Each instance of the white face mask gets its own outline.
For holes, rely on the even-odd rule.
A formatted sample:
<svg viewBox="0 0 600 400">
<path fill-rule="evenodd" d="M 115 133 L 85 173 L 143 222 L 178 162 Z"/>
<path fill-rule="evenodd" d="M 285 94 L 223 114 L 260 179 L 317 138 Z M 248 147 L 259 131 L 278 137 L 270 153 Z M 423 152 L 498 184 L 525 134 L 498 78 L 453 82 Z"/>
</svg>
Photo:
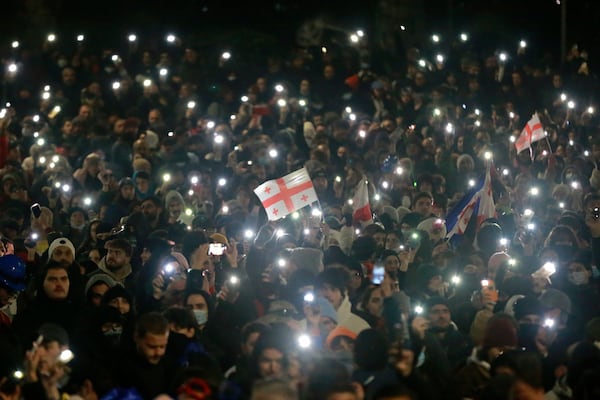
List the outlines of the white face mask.
<svg viewBox="0 0 600 400">
<path fill-rule="evenodd" d="M 196 319 L 198 325 L 205 325 L 208 319 L 208 312 L 205 310 L 200 310 L 195 309 L 193 312 Z"/>
<path fill-rule="evenodd" d="M 570 272 L 568 278 L 569 281 L 575 285 L 580 285 L 587 284 L 588 282 L 588 277 L 586 272 L 584 271 L 578 271 L 576 272 Z"/>
</svg>

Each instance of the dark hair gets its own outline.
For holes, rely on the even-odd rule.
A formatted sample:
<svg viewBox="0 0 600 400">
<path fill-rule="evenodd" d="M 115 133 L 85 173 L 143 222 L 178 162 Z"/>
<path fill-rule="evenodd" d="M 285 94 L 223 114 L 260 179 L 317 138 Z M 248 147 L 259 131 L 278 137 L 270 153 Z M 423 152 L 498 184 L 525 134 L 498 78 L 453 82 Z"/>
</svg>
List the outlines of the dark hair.
<svg viewBox="0 0 600 400">
<path fill-rule="evenodd" d="M 377 391 L 373 397 L 374 400 L 383 400 L 389 398 L 394 398 L 402 396 L 407 397 L 412 400 L 417 400 L 417 395 L 405 386 L 401 384 L 397 384 L 392 386 L 385 386 L 381 388 Z"/>
<path fill-rule="evenodd" d="M 148 334 L 163 335 L 167 333 L 169 328 L 168 325 L 168 321 L 161 313 L 155 312 L 152 312 L 141 315 L 137 320 L 135 326 L 135 336 L 139 338 L 143 338 Z"/>
<path fill-rule="evenodd" d="M 192 328 L 196 328 L 197 324 L 195 317 L 192 311 L 188 308 L 184 308 L 176 306 L 172 306 L 165 311 L 163 315 L 170 324 L 174 324 L 178 328 L 182 328 L 187 329 Z"/>
<path fill-rule="evenodd" d="M 132 252 L 132 247 L 128 240 L 117 238 L 117 239 L 113 239 L 108 241 L 105 243 L 105 247 L 108 248 L 110 247 L 122 250 L 128 257 L 131 256 Z"/>
<path fill-rule="evenodd" d="M 241 340 L 244 344 L 253 333 L 259 333 L 259 335 L 262 335 L 270 330 L 269 326 L 261 322 L 255 322 L 255 321 L 247 324 L 242 328 L 241 333 Z"/>
<path fill-rule="evenodd" d="M 422 198 L 427 198 L 431 200 L 433 203 L 433 197 L 431 193 L 427 192 L 419 192 L 413 197 L 412 201 L 411 208 L 413 208 L 417 202 L 419 200 Z"/>
<path fill-rule="evenodd" d="M 327 284 L 339 290 L 342 294 L 345 293 L 347 285 L 349 278 L 347 270 L 343 268 L 339 267 L 330 267 L 323 271 L 316 277 L 315 286 L 318 288 L 322 288 L 326 284 Z"/>
</svg>

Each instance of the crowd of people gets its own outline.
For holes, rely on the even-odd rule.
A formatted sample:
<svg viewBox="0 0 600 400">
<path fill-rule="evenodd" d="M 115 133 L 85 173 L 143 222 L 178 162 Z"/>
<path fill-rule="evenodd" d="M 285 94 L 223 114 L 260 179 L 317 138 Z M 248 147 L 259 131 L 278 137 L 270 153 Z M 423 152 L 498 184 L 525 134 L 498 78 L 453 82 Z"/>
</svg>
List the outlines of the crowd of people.
<svg viewBox="0 0 600 400">
<path fill-rule="evenodd" d="M 548 65 L 521 42 L 514 53 L 477 49 L 463 36 L 452 43 L 408 48 L 405 65 L 387 65 L 384 55 L 370 56 L 366 38 L 357 36 L 355 50 L 332 45 L 264 56 L 264 64 L 247 67 L 230 48 L 215 56 L 175 37 L 143 47 L 130 35 L 127 50 L 120 53 L 108 46 L 96 52 L 88 49 L 83 39 L 67 48 L 54 35 L 36 47 L 15 42 L 4 56 L 3 107 L 0 111 L 0 399 L 292 399 L 337 400 L 532 399 L 592 399 L 599 394 L 600 368 L 600 140 L 594 98 L 597 82 L 585 51 L 574 45 L 561 65 Z M 319 201 L 271 222 L 253 189 L 266 182 L 302 168 L 308 170 Z M 489 169 L 496 215 L 483 221 L 473 218 L 459 234 L 446 218 L 479 183 Z M 514 144 L 528 120 L 536 113 L 547 135 L 517 154 Z M 372 216 L 357 218 L 353 198 L 366 180 Z"/>
</svg>

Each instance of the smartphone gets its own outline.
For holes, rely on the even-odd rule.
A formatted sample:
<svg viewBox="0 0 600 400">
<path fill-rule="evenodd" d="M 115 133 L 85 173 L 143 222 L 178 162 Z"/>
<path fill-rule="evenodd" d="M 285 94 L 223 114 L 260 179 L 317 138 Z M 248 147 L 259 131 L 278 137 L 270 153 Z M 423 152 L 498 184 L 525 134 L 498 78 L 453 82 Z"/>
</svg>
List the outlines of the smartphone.
<svg viewBox="0 0 600 400">
<path fill-rule="evenodd" d="M 385 274 L 385 269 L 383 265 L 377 264 L 376 264 L 373 269 L 372 277 L 371 282 L 376 285 L 380 285 L 383 282 Z"/>
<path fill-rule="evenodd" d="M 41 215 L 41 207 L 39 203 L 35 203 L 30 208 L 32 213 L 35 218 L 39 218 Z"/>
<path fill-rule="evenodd" d="M 211 243 L 209 244 L 208 255 L 220 256 L 223 255 L 226 249 L 225 245 L 221 243 Z"/>
</svg>

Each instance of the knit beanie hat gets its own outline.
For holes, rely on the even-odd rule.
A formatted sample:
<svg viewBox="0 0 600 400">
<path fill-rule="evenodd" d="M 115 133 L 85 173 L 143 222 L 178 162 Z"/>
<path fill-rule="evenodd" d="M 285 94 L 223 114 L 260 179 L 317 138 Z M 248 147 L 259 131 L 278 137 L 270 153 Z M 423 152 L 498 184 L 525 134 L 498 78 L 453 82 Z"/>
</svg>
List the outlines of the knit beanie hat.
<svg viewBox="0 0 600 400">
<path fill-rule="evenodd" d="M 294 263 L 298 268 L 306 269 L 310 271 L 315 275 L 319 273 L 324 270 L 323 261 L 323 254 L 321 250 L 312 248 L 296 248 L 291 251 L 290 261 Z"/>
<path fill-rule="evenodd" d="M 433 277 L 437 276 L 441 276 L 441 272 L 438 267 L 432 264 L 423 264 L 418 267 L 416 272 L 418 280 L 418 283 L 422 286 L 426 286 Z"/>
<path fill-rule="evenodd" d="M 543 315 L 543 308 L 541 303 L 536 297 L 532 296 L 526 296 L 516 301 L 513 307 L 514 317 L 517 321 L 524 317 L 528 315 L 536 315 L 542 317 Z"/>
<path fill-rule="evenodd" d="M 518 343 L 518 333 L 516 321 L 508 315 L 504 314 L 496 314 L 487 322 L 483 340 L 483 346 L 488 348 L 495 347 L 517 347 Z"/>
<path fill-rule="evenodd" d="M 557 289 L 549 288 L 541 295 L 539 299 L 542 305 L 545 309 L 549 310 L 557 308 L 565 313 L 570 314 L 571 312 L 571 301 L 569 297 L 563 292 Z"/>
</svg>

